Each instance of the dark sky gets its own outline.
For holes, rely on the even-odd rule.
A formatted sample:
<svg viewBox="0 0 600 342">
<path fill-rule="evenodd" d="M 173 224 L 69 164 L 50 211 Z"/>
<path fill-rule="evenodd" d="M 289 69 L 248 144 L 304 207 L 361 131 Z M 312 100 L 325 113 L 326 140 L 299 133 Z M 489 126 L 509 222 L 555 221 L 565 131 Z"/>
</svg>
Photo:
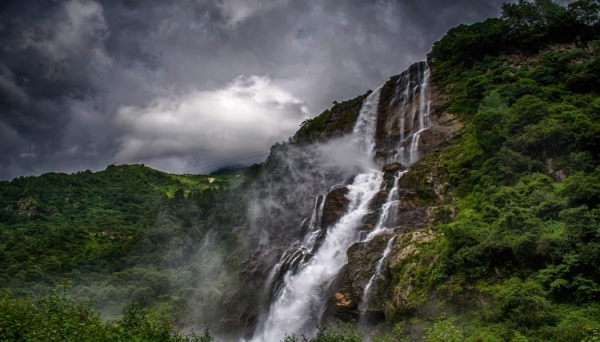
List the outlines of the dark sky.
<svg viewBox="0 0 600 342">
<path fill-rule="evenodd" d="M 121 0 L 2 0 L 0 4 L 0 179 L 50 172 L 72 172 L 85 169 L 100 170 L 112 163 L 142 163 L 166 171 L 175 171 L 224 159 L 247 162 L 261 161 L 265 154 L 240 160 L 234 157 L 266 150 L 275 142 L 287 140 L 302 120 L 316 115 L 331 106 L 332 101 L 352 98 L 376 87 L 414 62 L 424 59 L 432 44 L 450 28 L 461 23 L 470 23 L 498 15 L 502 0 L 194 0 L 145 1 Z M 208 172 L 220 163 L 186 170 L 186 172 Z"/>
</svg>

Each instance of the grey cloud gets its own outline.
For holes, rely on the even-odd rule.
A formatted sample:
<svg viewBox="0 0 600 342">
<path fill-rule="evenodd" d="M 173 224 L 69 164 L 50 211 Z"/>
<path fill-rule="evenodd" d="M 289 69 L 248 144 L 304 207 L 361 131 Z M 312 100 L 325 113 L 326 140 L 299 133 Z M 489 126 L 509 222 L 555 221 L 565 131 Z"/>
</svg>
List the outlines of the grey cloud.
<svg viewBox="0 0 600 342">
<path fill-rule="evenodd" d="M 333 0 L 292 1 L 288 0 L 208 0 L 138 1 L 62 0 L 52 1 L 15 0 L 0 2 L 0 122 L 20 139 L 18 144 L 0 151 L 0 178 L 51 171 L 71 171 L 103 168 L 111 162 L 143 162 L 167 171 L 236 156 L 287 138 L 306 115 L 314 116 L 330 106 L 332 102 L 354 97 L 376 87 L 414 62 L 424 59 L 433 42 L 441 37 L 447 29 L 460 23 L 481 20 L 498 14 L 502 0 L 404 0 Z M 269 81 L 266 90 L 289 94 L 289 101 L 256 105 L 265 115 L 255 123 L 238 124 L 215 121 L 221 109 L 215 99 L 231 90 L 236 81 L 253 79 Z M 181 107 L 199 97 L 211 103 L 213 110 L 182 111 Z M 161 105 L 173 108 L 161 111 L 163 118 L 176 122 L 171 126 L 161 126 L 157 110 Z M 242 102 L 248 99 L 235 95 Z"/>
<path fill-rule="evenodd" d="M 270 145 L 292 134 L 302 119 L 306 118 L 306 111 L 302 102 L 271 83 L 269 78 L 255 76 L 247 78 L 238 78 L 222 89 L 207 91 L 192 90 L 181 94 L 170 94 L 155 100 L 149 106 L 143 107 L 124 106 L 119 109 L 114 122 L 128 133 L 119 140 L 120 146 L 115 158 L 117 162 L 150 162 L 155 159 L 165 159 L 171 157 L 203 157 L 208 160 L 220 159 L 224 155 L 241 155 L 268 149 Z"/>
<path fill-rule="evenodd" d="M 16 150 L 20 155 L 20 153 L 24 146 L 26 146 L 26 142 L 22 139 L 16 131 L 4 122 L 0 121 L 0 151 L 5 152 L 8 150 Z"/>
<path fill-rule="evenodd" d="M 6 98 L 7 101 L 15 101 L 20 104 L 25 104 L 29 101 L 29 97 L 25 91 L 15 82 L 14 75 L 6 66 L 0 65 L 0 90 Z"/>
</svg>

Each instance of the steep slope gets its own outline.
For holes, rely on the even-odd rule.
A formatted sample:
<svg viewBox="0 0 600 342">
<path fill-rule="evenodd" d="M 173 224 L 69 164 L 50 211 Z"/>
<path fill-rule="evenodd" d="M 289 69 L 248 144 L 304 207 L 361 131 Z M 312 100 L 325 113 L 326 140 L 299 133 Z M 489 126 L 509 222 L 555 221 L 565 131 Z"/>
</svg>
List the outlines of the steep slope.
<svg viewBox="0 0 600 342">
<path fill-rule="evenodd" d="M 418 62 L 400 75 L 393 77 L 381 87 L 358 98 L 362 103 L 355 117 L 356 99 L 336 105 L 333 109 L 310 121 L 305 122 L 299 133 L 286 144 L 275 146 L 260 175 L 251 185 L 248 197 L 250 248 L 256 250 L 246 264 L 244 289 L 235 296 L 245 304 L 246 312 L 236 314 L 243 317 L 247 336 L 259 341 L 282 340 L 286 333 L 314 333 L 315 326 L 324 317 L 329 289 L 347 259 L 345 253 L 352 243 L 360 241 L 366 244 L 379 239 L 379 235 L 423 228 L 435 220 L 437 210 L 441 204 L 435 191 L 428 189 L 429 184 L 416 185 L 406 169 L 431 150 L 447 142 L 461 125 L 447 112 L 436 112 L 439 106 L 431 100 L 442 98 L 437 88 L 430 85 L 430 70 L 425 62 Z M 352 126 L 330 120 L 333 113 L 344 112 L 355 120 Z M 363 298 L 346 299 L 354 304 Z M 330 129 L 335 126 L 346 128 Z"/>
<path fill-rule="evenodd" d="M 68 293 L 79 301 L 93 300 L 96 307 L 108 317 L 119 314 L 122 307 L 130 300 L 145 298 L 148 304 L 160 310 L 160 316 L 168 317 L 178 323 L 186 322 L 193 311 L 188 306 L 188 301 L 199 302 L 193 298 L 209 296 L 218 276 L 226 273 L 220 254 L 210 254 L 206 244 L 223 249 L 231 249 L 231 233 L 227 230 L 218 230 L 215 221 L 229 224 L 232 214 L 223 219 L 223 204 L 228 203 L 228 209 L 235 206 L 230 191 L 238 186 L 243 179 L 242 172 L 214 176 L 194 175 L 174 175 L 161 172 L 139 165 L 109 165 L 105 171 L 94 173 L 90 171 L 80 172 L 71 175 L 51 173 L 36 177 L 23 177 L 0 184 L 0 287 L 14 288 L 19 294 L 33 293 L 51 288 L 68 281 L 73 284 Z M 205 291 L 195 291 L 196 285 Z"/>
<path fill-rule="evenodd" d="M 363 231 L 366 236 L 375 227 L 384 228 L 371 239 L 358 236 L 347 254 L 348 261 L 332 282 L 319 284 L 316 302 L 308 307 L 294 306 L 295 292 L 303 292 L 294 285 L 296 278 L 309 279 L 316 275 L 306 271 L 316 266 L 314 255 L 320 254 L 304 241 L 290 248 L 306 252 L 285 252 L 288 248 L 278 249 L 283 259 L 271 264 L 281 283 L 264 296 L 275 298 L 259 323 L 256 340 L 269 340 L 274 330 L 310 331 L 310 317 L 358 320 L 364 323 L 399 322 L 411 339 L 421 339 L 430 323 L 447 314 L 462 327 L 458 333 L 472 340 L 508 340 L 525 336 L 532 340 L 580 340 L 593 333 L 599 322 L 595 300 L 598 287 L 596 242 L 598 237 L 596 175 L 597 160 L 598 64 L 597 36 L 600 18 L 596 2 L 580 0 L 566 7 L 550 2 L 508 4 L 503 7 L 503 18 L 456 28 L 435 45 L 429 59 L 433 72 L 431 121 L 439 124 L 425 130 L 427 119 L 410 114 L 423 112 L 423 90 L 401 84 L 422 83 L 424 64 L 417 64 L 373 93 L 379 96 L 374 143 L 375 160 L 383 169 L 383 187 L 370 199 L 370 206 L 353 232 Z M 348 186 L 331 188 L 337 192 L 311 201 L 317 218 L 333 213 L 338 220 L 318 235 L 327 239 L 353 210 L 353 192 Z M 320 117 L 303 125 L 303 136 L 323 139 Z M 321 305 L 323 290 L 329 293 L 325 309 Z M 300 219 L 286 227 L 301 226 Z M 329 185 L 353 183 L 333 181 Z M 311 218 L 307 210 L 300 217 Z M 337 272 L 337 266 L 325 266 Z M 369 106 L 367 97 L 362 108 Z"/>
<path fill-rule="evenodd" d="M 343 319 L 358 319 L 368 323 L 396 322 L 410 339 L 421 339 L 430 323 L 446 315 L 460 327 L 460 331 L 443 319 L 437 326 L 471 341 L 527 339 L 531 341 L 579 341 L 596 336 L 600 320 L 596 291 L 599 287 L 597 240 L 599 236 L 597 189 L 599 91 L 599 51 L 595 39 L 599 39 L 600 5 L 591 1 L 577 1 L 566 8 L 551 2 L 522 3 L 504 6 L 503 18 L 452 29 L 433 49 L 429 57 L 435 83 L 440 88 L 441 109 L 458 117 L 464 126 L 448 143 L 437 146 L 399 180 L 418 194 L 410 201 L 424 201 L 438 210 L 433 219 L 426 223 L 426 229 L 395 233 L 352 246 L 348 252 L 348 263 L 330 290 L 330 315 Z M 412 216 L 407 222 L 420 222 Z"/>
</svg>

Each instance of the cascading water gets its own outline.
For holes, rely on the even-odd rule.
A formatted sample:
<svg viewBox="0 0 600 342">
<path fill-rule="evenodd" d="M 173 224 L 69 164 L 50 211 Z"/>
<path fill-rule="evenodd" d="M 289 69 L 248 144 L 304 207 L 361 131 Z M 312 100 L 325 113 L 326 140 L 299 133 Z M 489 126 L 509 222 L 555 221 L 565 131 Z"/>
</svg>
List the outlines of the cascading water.
<svg viewBox="0 0 600 342">
<path fill-rule="evenodd" d="M 387 144 L 395 147 L 396 152 L 387 158 L 387 163 L 399 162 L 408 166 L 413 164 L 419 159 L 419 141 L 421 133 L 431 127 L 432 123 L 430 117 L 431 98 L 430 93 L 430 71 L 426 63 L 421 62 L 414 65 L 401 75 L 396 83 L 395 95 L 391 102 L 391 107 L 398 109 L 399 140 L 397 142 L 389 141 L 389 134 Z M 408 170 L 396 173 L 393 184 L 389 191 L 385 202 L 382 206 L 381 213 L 375 228 L 364 238 L 365 242 L 382 233 L 390 232 L 395 228 L 394 221 L 399 206 L 398 195 L 398 187 L 400 179 Z M 418 106 L 413 102 L 418 95 Z"/>
<path fill-rule="evenodd" d="M 374 140 L 376 127 L 377 114 L 379 103 L 382 87 L 379 87 L 374 91 L 365 99 L 353 130 L 353 134 L 355 138 L 357 147 L 358 147 L 359 151 L 369 154 L 373 151 L 375 144 Z"/>
<path fill-rule="evenodd" d="M 382 233 L 391 231 L 394 227 L 390 225 L 394 221 L 393 219 L 396 215 L 399 203 L 398 198 L 398 185 L 400 178 L 408 171 L 401 171 L 396 174 L 394 180 L 393 185 L 389 192 L 385 202 L 382 206 L 381 213 L 373 231 L 369 233 L 363 241 L 367 241 L 372 239 L 373 237 Z"/>
<path fill-rule="evenodd" d="M 431 127 L 430 110 L 431 103 L 430 92 L 430 70 L 425 62 L 421 62 L 415 64 L 399 77 L 396 86 L 396 90 L 391 107 L 398 108 L 398 118 L 399 138 L 393 149 L 397 152 L 390 155 L 387 160 L 388 163 L 397 162 L 407 165 L 411 165 L 418 160 L 418 147 L 420 135 L 423 131 Z M 418 106 L 412 100 L 418 96 L 419 97 Z M 394 141 L 388 141 L 388 144 L 394 144 Z"/>
<path fill-rule="evenodd" d="M 295 274 L 288 273 L 284 279 L 284 285 L 278 294 L 263 325 L 252 339 L 256 341 L 279 341 L 283 339 L 286 333 L 312 333 L 322 313 L 324 298 L 327 289 L 339 270 L 347 261 L 345 252 L 350 245 L 357 240 L 357 234 L 362 218 L 368 211 L 369 200 L 378 192 L 382 179 L 381 171 L 356 176 L 354 183 L 348 186 L 349 192 L 347 196 L 350 200 L 348 213 L 341 218 L 339 222 L 329 229 L 323 243 L 311 260 Z"/>
<path fill-rule="evenodd" d="M 302 241 L 291 246 L 272 269 L 266 287 L 272 299 L 269 310 L 261 319 L 254 333 L 252 341 L 269 342 L 282 340 L 286 334 L 299 333 L 313 334 L 324 311 L 327 291 L 339 271 L 347 261 L 346 251 L 354 243 L 360 241 L 360 232 L 364 227 L 363 220 L 370 212 L 370 200 L 382 190 L 383 172 L 372 170 L 366 170 L 354 177 L 352 184 L 347 185 L 347 192 L 345 197 L 348 201 L 346 212 L 338 221 L 327 228 L 322 223 L 324 203 L 328 194 L 321 195 L 316 198 L 305 236 Z M 396 93 L 388 108 L 400 108 L 398 124 L 401 130 L 397 139 L 387 139 L 387 163 L 398 162 L 410 165 L 418 159 L 418 145 L 420 133 L 431 125 L 429 118 L 429 71 L 425 62 L 416 63 L 417 75 L 411 74 L 413 67 L 399 79 L 396 85 Z M 377 139 L 379 105 L 383 86 L 370 93 L 364 101 L 352 133 L 356 149 L 363 155 L 373 157 Z M 366 239 L 387 230 L 393 229 L 398 203 L 398 183 L 405 171 L 396 174 L 375 227 Z M 375 271 L 365 289 L 363 303 L 367 300 L 373 283 L 381 272 L 382 265 L 392 248 L 394 237 L 390 238 L 381 258 L 377 263 Z M 397 151 L 394 155 L 390 156 L 389 150 Z M 414 103 L 419 95 L 418 106 Z"/>
<path fill-rule="evenodd" d="M 362 315 L 366 311 L 371 292 L 372 287 L 374 282 L 377 278 L 381 276 L 382 267 L 383 263 L 390 253 L 393 247 L 393 243 L 395 240 L 395 236 L 392 236 L 388 241 L 380 259 L 377 261 L 375 271 L 373 275 L 370 278 L 364 289 L 363 294 L 363 298 L 360 310 Z"/>
<path fill-rule="evenodd" d="M 359 232 L 363 217 L 369 212 L 369 201 L 379 191 L 383 178 L 383 172 L 373 171 L 355 176 L 353 183 L 347 186 L 349 203 L 347 212 L 339 221 L 329 228 L 320 246 L 309 261 L 300 265 L 298 270 L 289 269 L 283 278 L 283 284 L 276 294 L 268 314 L 259 326 L 253 337 L 253 341 L 278 341 L 283 339 L 286 333 L 311 333 L 316 327 L 324 308 L 324 297 L 327 289 L 341 268 L 347 261 L 346 251 L 359 237 Z M 373 148 L 377 113 L 381 87 L 368 96 L 364 102 L 353 130 L 356 147 L 362 152 L 371 155 Z M 316 240 L 313 236 L 318 230 L 316 222 L 321 214 L 316 210 L 311 219 L 312 230 L 302 244 L 308 250 L 308 244 Z M 290 259 L 291 254 L 286 253 L 282 260 Z M 275 268 L 282 268 L 282 261 Z"/>
<path fill-rule="evenodd" d="M 392 103 L 400 108 L 398 119 L 399 133 L 400 138 L 396 146 L 396 153 L 387 158 L 387 163 L 399 162 L 408 166 L 414 164 L 419 158 L 419 141 L 421 133 L 432 126 L 430 115 L 431 106 L 430 87 L 430 71 L 426 63 L 417 63 L 406 71 L 397 81 L 395 95 Z M 380 234 L 392 232 L 394 228 L 395 218 L 400 205 L 398 196 L 400 179 L 408 170 L 396 172 L 393 184 L 383 205 L 375 229 L 367 235 L 363 242 L 368 241 Z M 391 251 L 396 236 L 389 239 L 381 258 L 377 262 L 374 272 L 365 286 L 361 303 L 361 315 L 364 315 L 368 307 L 373 284 L 381 275 L 383 263 Z M 418 107 L 413 103 L 418 93 L 419 98 Z M 408 148 L 408 157 L 404 154 Z"/>
</svg>

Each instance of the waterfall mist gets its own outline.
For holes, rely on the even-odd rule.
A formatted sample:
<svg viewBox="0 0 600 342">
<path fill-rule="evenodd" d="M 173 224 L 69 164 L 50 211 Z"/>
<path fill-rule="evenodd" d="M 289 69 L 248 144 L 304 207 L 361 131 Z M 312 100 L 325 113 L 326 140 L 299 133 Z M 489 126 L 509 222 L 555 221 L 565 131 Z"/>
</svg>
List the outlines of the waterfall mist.
<svg viewBox="0 0 600 342">
<path fill-rule="evenodd" d="M 244 335 L 251 341 L 280 341 L 288 334 L 314 334 L 324 312 L 329 288 L 340 270 L 347 261 L 346 251 L 354 243 L 367 240 L 380 233 L 393 231 L 396 221 L 396 211 L 399 205 L 398 194 L 399 179 L 419 157 L 419 134 L 433 125 L 430 118 L 429 71 L 426 63 L 418 62 L 398 77 L 365 96 L 351 133 L 310 144 L 278 144 L 273 147 L 262 174 L 252 185 L 247 196 L 249 225 L 248 244 L 256 250 L 250 262 L 253 273 L 247 273 L 251 289 L 255 289 L 255 305 L 260 308 L 256 321 Z M 382 263 L 392 249 L 394 238 L 390 238 L 369 283 L 373 283 L 381 271 Z M 391 163 L 403 163 L 399 170 L 386 180 L 380 167 Z M 374 207 L 371 202 L 377 197 L 382 204 Z M 369 294 L 370 285 L 365 291 L 365 303 Z"/>
</svg>

